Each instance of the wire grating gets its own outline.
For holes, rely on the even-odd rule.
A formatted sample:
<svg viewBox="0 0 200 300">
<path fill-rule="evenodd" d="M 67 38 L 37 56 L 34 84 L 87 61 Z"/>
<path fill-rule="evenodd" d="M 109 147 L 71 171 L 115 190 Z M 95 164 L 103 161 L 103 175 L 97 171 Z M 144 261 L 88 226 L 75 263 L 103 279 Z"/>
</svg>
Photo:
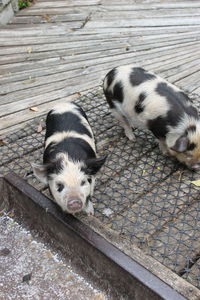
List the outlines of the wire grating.
<svg viewBox="0 0 200 300">
<path fill-rule="evenodd" d="M 149 132 L 135 129 L 136 141 L 132 142 L 125 137 L 122 128 L 118 125 L 116 120 L 110 115 L 108 107 L 102 94 L 102 89 L 98 88 L 83 96 L 79 97 L 77 101 L 86 112 L 95 135 L 99 155 L 103 153 L 109 154 L 106 163 L 98 177 L 93 200 L 95 204 L 95 216 L 107 227 L 116 231 L 131 242 L 135 243 L 147 253 L 196 286 L 200 288 L 200 210 L 199 189 L 190 182 L 200 178 L 200 172 L 193 172 L 181 165 L 172 158 L 163 156 L 160 152 L 154 138 Z M 47 193 L 45 187 L 36 180 L 31 173 L 30 161 L 41 162 L 42 158 L 45 129 L 44 117 L 37 118 L 23 129 L 5 138 L 1 146 L 1 167 L 3 174 L 13 171 L 25 179 L 39 190 Z"/>
</svg>

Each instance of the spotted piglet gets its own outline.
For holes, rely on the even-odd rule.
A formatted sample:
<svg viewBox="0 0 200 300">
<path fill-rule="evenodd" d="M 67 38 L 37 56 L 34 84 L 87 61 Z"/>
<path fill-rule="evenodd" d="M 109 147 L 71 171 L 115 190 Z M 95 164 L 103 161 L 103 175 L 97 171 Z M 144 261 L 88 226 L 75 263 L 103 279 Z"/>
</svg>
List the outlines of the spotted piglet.
<svg viewBox="0 0 200 300">
<path fill-rule="evenodd" d="M 42 182 L 49 185 L 50 190 L 56 203 L 61 207 L 63 211 L 74 214 L 83 210 L 88 214 L 93 215 L 94 211 L 92 203 L 89 198 L 93 195 L 95 175 L 98 172 L 105 161 L 106 157 L 97 158 L 94 137 L 86 115 L 82 108 L 76 104 L 72 103 L 65 103 L 54 107 L 47 115 L 46 125 L 45 148 L 43 158 L 43 164 L 39 165 L 33 163 L 32 165 L 35 176 Z"/>
<path fill-rule="evenodd" d="M 190 168 L 195 169 L 200 168 L 200 119 L 196 108 L 192 105 L 191 101 L 187 95 L 177 87 L 158 76 L 142 68 L 131 65 L 127 65 L 114 68 L 107 74 L 104 80 L 104 92 L 111 110 L 113 114 L 123 127 L 126 135 L 130 140 L 134 140 L 133 127 L 138 127 L 150 130 L 158 140 L 161 151 L 165 154 L 169 154 L 175 157 L 181 162 L 185 164 Z"/>
</svg>

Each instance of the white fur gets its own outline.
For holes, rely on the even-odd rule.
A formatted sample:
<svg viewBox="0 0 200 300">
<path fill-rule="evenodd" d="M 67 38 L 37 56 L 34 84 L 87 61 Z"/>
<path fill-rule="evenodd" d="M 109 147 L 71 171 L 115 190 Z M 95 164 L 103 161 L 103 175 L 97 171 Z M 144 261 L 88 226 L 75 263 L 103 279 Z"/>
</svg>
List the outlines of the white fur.
<svg viewBox="0 0 200 300">
<path fill-rule="evenodd" d="M 69 102 L 65 103 L 61 103 L 56 105 L 52 108 L 52 110 L 51 114 L 62 114 L 66 112 L 71 112 L 75 110 L 76 110 L 76 105 L 73 104 L 75 103 Z"/>
<path fill-rule="evenodd" d="M 57 203 L 61 206 L 64 211 L 67 211 L 67 203 L 68 199 L 73 197 L 81 200 L 84 206 L 85 206 L 85 202 L 88 195 L 89 197 L 91 189 L 89 182 L 87 181 L 87 177 L 81 169 L 83 165 L 82 163 L 69 160 L 65 154 L 65 159 L 63 162 L 63 169 L 61 173 L 59 174 L 52 175 L 49 181 L 49 185 L 52 193 Z M 64 184 L 64 189 L 60 192 L 57 191 L 56 187 L 56 183 L 58 183 L 59 182 Z M 83 186 L 81 186 L 81 183 L 84 179 L 87 183 Z"/>
</svg>

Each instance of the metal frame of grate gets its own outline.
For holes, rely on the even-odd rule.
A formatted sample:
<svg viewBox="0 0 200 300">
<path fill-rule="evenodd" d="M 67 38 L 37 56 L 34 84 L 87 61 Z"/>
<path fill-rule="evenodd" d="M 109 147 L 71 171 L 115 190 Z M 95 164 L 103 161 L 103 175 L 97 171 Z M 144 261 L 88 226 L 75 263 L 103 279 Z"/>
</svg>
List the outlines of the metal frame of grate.
<svg viewBox="0 0 200 300">
<path fill-rule="evenodd" d="M 76 102 L 80 104 L 86 112 L 95 135 L 98 152 L 109 154 L 106 163 L 99 175 L 97 181 L 93 201 L 95 205 L 95 217 L 99 219 L 105 227 L 116 231 L 123 237 L 136 244 L 147 253 L 196 286 L 200 288 L 200 233 L 199 229 L 200 221 L 200 209 L 199 188 L 191 184 L 191 180 L 200 179 L 200 172 L 193 172 L 181 165 L 172 158 L 163 156 L 160 152 L 154 137 L 147 131 L 135 129 L 136 141 L 132 142 L 126 138 L 122 129 L 111 115 L 102 93 L 102 89 L 98 88 L 78 98 Z M 7 173 L 11 170 L 25 179 L 39 190 L 46 193 L 46 188 L 35 179 L 31 173 L 30 161 L 42 161 L 45 126 L 45 116 L 37 118 L 21 130 L 6 137 L 1 143 L 0 161 L 3 174 Z M 192 100 L 196 101 L 196 95 L 192 95 Z"/>
</svg>

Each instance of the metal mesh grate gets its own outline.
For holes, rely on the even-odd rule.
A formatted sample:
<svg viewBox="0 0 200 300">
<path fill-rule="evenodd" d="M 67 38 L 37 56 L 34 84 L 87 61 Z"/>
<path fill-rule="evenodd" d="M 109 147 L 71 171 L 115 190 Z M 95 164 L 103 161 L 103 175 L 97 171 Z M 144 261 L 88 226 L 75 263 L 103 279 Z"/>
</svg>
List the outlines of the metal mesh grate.
<svg viewBox="0 0 200 300">
<path fill-rule="evenodd" d="M 96 138 L 98 153 L 108 153 L 107 161 L 101 172 L 97 181 L 93 202 L 95 203 L 95 215 L 106 227 L 114 230 L 136 244 L 146 252 L 177 273 L 195 285 L 200 288 L 200 210 L 199 189 L 190 182 L 200 178 L 200 172 L 193 172 L 185 168 L 172 158 L 163 156 L 160 152 L 154 138 L 149 132 L 135 129 L 136 141 L 132 142 L 125 137 L 122 128 L 118 126 L 117 122 L 110 114 L 101 89 L 99 88 L 81 97 L 77 101 L 87 113 L 88 117 Z M 46 192 L 44 186 L 37 181 L 31 173 L 30 161 L 41 161 L 43 152 L 44 129 L 45 128 L 44 119 L 37 118 L 23 129 L 5 138 L 1 146 L 1 168 L 4 174 L 11 170 L 23 177 L 41 191 Z M 37 133 L 39 123 L 43 130 Z"/>
</svg>

